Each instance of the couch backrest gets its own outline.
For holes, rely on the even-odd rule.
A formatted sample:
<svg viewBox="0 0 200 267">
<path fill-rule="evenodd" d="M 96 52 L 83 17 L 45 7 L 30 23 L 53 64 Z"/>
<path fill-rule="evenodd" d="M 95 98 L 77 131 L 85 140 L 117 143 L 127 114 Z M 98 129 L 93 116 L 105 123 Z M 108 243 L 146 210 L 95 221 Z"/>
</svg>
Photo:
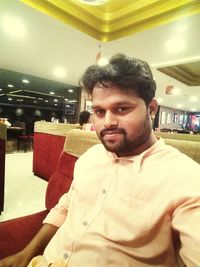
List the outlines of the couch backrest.
<svg viewBox="0 0 200 267">
<path fill-rule="evenodd" d="M 57 202 L 63 193 L 67 192 L 73 179 L 73 175 L 74 165 L 79 156 L 83 154 L 86 151 L 92 146 L 100 142 L 95 132 L 91 131 L 86 131 L 77 129 L 73 129 L 68 132 L 65 142 L 63 150 L 58 161 L 56 170 L 49 180 L 46 197 L 46 207 L 49 209 L 53 207 Z M 179 140 L 165 140 L 167 144 L 171 145 L 175 147 L 192 158 L 200 164 L 200 143 L 196 142 L 185 141 Z"/>
<path fill-rule="evenodd" d="M 174 147 L 194 160 L 198 163 L 200 164 L 200 142 L 190 141 L 181 140 L 165 139 L 165 143 Z"/>
<path fill-rule="evenodd" d="M 155 135 L 163 138 L 164 139 L 169 139 L 180 140 L 191 141 L 200 142 L 200 134 L 191 134 L 177 133 L 173 133 L 163 132 L 155 131 Z"/>
<path fill-rule="evenodd" d="M 76 129 L 72 129 L 68 134 L 66 140 L 65 138 L 64 151 L 71 155 L 78 157 L 88 150 L 89 148 L 98 143 L 100 143 L 100 141 L 95 131 L 88 131 Z"/>
<path fill-rule="evenodd" d="M 100 142 L 95 132 L 81 130 L 77 129 L 68 132 L 65 141 L 64 147 L 62 151 L 58 160 L 56 171 L 52 174 L 49 180 L 47 189 L 46 194 L 46 207 L 48 210 L 55 206 L 59 199 L 63 194 L 69 190 L 71 183 L 73 179 L 73 172 L 75 163 L 79 156 L 85 152 L 90 147 Z"/>
</svg>

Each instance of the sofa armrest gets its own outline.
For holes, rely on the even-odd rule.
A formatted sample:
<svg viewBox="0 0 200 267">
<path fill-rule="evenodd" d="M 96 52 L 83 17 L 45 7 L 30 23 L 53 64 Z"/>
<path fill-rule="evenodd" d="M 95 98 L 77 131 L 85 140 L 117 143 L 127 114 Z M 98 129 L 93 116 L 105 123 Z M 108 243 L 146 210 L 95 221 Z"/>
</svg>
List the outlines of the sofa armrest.
<svg viewBox="0 0 200 267">
<path fill-rule="evenodd" d="M 17 218 L 6 221 L 0 223 L 0 259 L 1 259 L 8 256 L 13 254 L 23 249 L 32 239 L 40 229 L 42 227 L 42 223 L 44 219 L 48 213 L 48 209 L 40 212 L 22 217 Z"/>
</svg>

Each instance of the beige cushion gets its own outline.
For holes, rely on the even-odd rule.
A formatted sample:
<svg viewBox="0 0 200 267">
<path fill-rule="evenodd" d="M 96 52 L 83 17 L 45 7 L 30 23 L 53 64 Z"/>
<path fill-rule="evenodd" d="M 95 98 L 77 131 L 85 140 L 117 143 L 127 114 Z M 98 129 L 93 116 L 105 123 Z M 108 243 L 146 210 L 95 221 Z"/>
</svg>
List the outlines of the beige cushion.
<svg viewBox="0 0 200 267">
<path fill-rule="evenodd" d="M 78 157 L 82 154 L 88 149 L 92 146 L 100 142 L 96 133 L 96 132 L 92 131 L 88 131 L 76 129 L 72 129 L 74 130 L 69 131 L 66 138 L 64 146 L 64 151 L 65 151 L 70 154 Z M 166 144 L 168 144 L 176 148 L 196 161 L 200 164 L 200 142 L 197 142 L 180 140 L 164 139 Z"/>
<path fill-rule="evenodd" d="M 36 132 L 48 134 L 60 136 L 66 136 L 67 133 L 72 129 L 76 128 L 80 128 L 80 125 L 78 124 L 72 124 L 56 123 L 40 121 L 36 121 L 34 125 L 34 132 Z"/>
<path fill-rule="evenodd" d="M 161 132 L 157 131 L 156 130 L 155 135 L 163 138 L 164 139 L 171 139 L 178 140 L 193 141 L 200 142 L 200 134 L 189 134 L 177 133 L 173 133 Z"/>
<path fill-rule="evenodd" d="M 176 148 L 180 151 L 188 156 L 200 164 L 200 142 L 190 141 L 181 140 L 165 139 L 165 143 L 170 145 Z"/>
<path fill-rule="evenodd" d="M 80 157 L 79 156 L 81 155 L 86 151 L 92 146 L 98 143 L 100 143 L 100 141 L 95 131 L 89 131 L 77 129 L 72 129 L 74 130 L 69 131 L 66 138 L 64 146 L 64 151 L 74 156 Z"/>
</svg>

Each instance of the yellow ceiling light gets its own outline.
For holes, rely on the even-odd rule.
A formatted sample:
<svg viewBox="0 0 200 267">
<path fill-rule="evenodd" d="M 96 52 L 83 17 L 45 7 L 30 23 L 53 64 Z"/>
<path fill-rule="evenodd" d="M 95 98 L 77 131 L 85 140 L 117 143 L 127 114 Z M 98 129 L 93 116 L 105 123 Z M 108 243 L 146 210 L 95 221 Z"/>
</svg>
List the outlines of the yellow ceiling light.
<svg viewBox="0 0 200 267">
<path fill-rule="evenodd" d="M 69 0 L 65 1 L 61 0 L 20 0 L 23 2 L 44 13 L 64 22 L 97 39 L 103 42 L 114 40 L 125 36 L 139 32 L 161 25 L 172 22 L 185 17 L 199 13 L 200 13 L 200 1 L 194 0 L 161 0 L 163 1 L 155 0 L 110 0 L 100 5 L 88 5 L 83 3 L 79 0 Z"/>
<path fill-rule="evenodd" d="M 62 67 L 58 67 L 56 68 L 55 68 L 53 72 L 56 77 L 59 78 L 64 78 L 66 75 L 66 73 L 65 69 L 61 68 Z"/>
</svg>

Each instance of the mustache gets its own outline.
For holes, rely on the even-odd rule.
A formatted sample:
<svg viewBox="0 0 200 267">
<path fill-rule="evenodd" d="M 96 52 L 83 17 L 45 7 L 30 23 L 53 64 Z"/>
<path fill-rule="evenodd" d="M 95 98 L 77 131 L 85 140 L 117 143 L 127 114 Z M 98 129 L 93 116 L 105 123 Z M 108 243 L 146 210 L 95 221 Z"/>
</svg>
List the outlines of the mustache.
<svg viewBox="0 0 200 267">
<path fill-rule="evenodd" d="M 122 128 L 116 128 L 112 127 L 112 128 L 103 129 L 99 134 L 101 138 L 107 134 L 126 134 L 126 131 Z"/>
</svg>

